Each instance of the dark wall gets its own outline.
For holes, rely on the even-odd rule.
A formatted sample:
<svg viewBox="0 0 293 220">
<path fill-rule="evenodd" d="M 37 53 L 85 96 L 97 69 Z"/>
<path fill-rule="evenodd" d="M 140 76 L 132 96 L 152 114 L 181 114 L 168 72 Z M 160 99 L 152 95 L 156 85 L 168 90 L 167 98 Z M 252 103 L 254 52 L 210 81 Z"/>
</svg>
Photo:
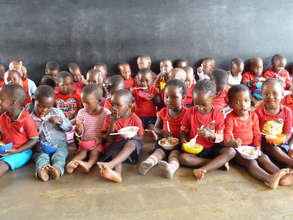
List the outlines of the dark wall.
<svg viewBox="0 0 293 220">
<path fill-rule="evenodd" d="M 247 59 L 259 55 L 267 61 L 274 53 L 281 53 L 288 57 L 288 61 L 293 61 L 293 46 L 291 42 L 293 38 L 293 0 L 268 0 L 264 1 L 248 0 L 130 0 L 58 0 L 38 0 L 0 0 L 0 15 L 1 21 L 0 32 L 0 61 L 6 65 L 13 59 L 23 60 L 29 71 L 30 78 L 38 81 L 43 73 L 45 63 L 49 60 L 54 60 L 58 62 L 65 68 L 68 62 L 79 62 L 84 72 L 95 63 L 104 62 L 108 64 L 112 73 L 116 72 L 116 64 L 120 61 L 130 61 L 134 66 L 136 56 L 140 54 L 150 54 L 153 60 L 153 70 L 158 72 L 158 61 L 163 58 L 177 59 L 186 57 L 193 65 L 198 60 L 204 57 L 211 56 L 216 59 L 218 67 L 227 68 L 232 57 L 240 57 Z M 136 66 L 132 69 L 136 70 Z"/>
</svg>

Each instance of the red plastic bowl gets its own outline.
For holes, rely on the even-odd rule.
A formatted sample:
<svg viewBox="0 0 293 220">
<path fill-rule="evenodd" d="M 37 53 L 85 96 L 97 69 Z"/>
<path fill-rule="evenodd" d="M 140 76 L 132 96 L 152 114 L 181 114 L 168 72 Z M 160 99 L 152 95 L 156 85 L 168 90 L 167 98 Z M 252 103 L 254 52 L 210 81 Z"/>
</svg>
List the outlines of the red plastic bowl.
<svg viewBox="0 0 293 220">
<path fill-rule="evenodd" d="M 84 150 L 89 150 L 93 149 L 93 148 L 95 144 L 95 140 L 90 140 L 86 141 L 82 141 L 79 143 L 79 147 Z"/>
</svg>

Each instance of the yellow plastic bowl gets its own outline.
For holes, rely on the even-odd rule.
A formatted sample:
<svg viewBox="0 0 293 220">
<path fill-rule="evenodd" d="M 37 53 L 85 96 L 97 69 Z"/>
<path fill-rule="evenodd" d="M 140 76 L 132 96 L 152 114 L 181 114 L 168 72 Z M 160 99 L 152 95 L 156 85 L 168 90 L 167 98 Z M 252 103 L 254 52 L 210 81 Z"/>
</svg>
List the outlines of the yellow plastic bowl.
<svg viewBox="0 0 293 220">
<path fill-rule="evenodd" d="M 195 144 L 188 142 L 187 143 L 183 143 L 182 146 L 183 150 L 188 153 L 193 154 L 198 154 L 203 150 L 203 146 L 199 144 L 195 143 Z"/>
</svg>

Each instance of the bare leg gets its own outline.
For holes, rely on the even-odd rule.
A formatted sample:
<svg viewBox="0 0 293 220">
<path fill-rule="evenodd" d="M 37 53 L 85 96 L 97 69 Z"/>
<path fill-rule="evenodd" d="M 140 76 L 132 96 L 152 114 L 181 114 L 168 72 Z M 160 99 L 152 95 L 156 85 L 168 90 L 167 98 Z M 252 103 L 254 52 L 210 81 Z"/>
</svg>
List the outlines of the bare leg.
<svg viewBox="0 0 293 220">
<path fill-rule="evenodd" d="M 206 164 L 210 161 L 210 159 L 202 158 L 192 154 L 187 153 L 183 153 L 179 155 L 179 158 L 180 164 L 185 166 L 192 167 L 197 167 L 202 166 Z"/>
<path fill-rule="evenodd" d="M 142 162 L 141 163 L 139 167 L 139 173 L 142 175 L 146 175 L 146 174 L 150 169 L 156 165 L 157 165 L 158 161 L 163 159 L 165 157 L 165 153 L 164 151 L 160 149 L 156 149 L 147 159 Z"/>
<path fill-rule="evenodd" d="M 89 152 L 89 158 L 88 162 L 80 160 L 79 163 L 80 167 L 82 168 L 85 173 L 91 172 L 90 171 L 90 170 L 94 164 L 98 161 L 99 156 L 99 152 L 95 149 L 94 149 Z"/>
<path fill-rule="evenodd" d="M 264 170 L 271 174 L 273 174 L 279 171 L 280 170 L 279 167 L 276 166 L 270 159 L 266 154 L 262 153 L 260 154 L 262 155 L 257 158 L 258 163 L 262 166 Z"/>
<path fill-rule="evenodd" d="M 281 147 L 276 147 L 269 144 L 266 144 L 265 149 L 266 152 L 275 159 L 282 163 L 291 168 L 293 168 L 293 160 L 292 158 L 288 156 L 288 154 L 284 152 L 284 151 L 279 148 Z"/>
<path fill-rule="evenodd" d="M 195 176 L 197 180 L 201 180 L 208 171 L 211 171 L 220 168 L 233 158 L 234 158 L 236 153 L 234 149 L 232 148 L 231 148 L 226 147 L 222 148 L 219 155 L 213 159 L 208 162 L 208 163 L 201 167 L 193 170 L 194 176 Z"/>
<path fill-rule="evenodd" d="M 10 168 L 8 164 L 2 161 L 0 161 L 0 176 L 3 176 L 9 169 Z"/>
<path fill-rule="evenodd" d="M 179 167 L 179 151 L 175 150 L 174 150 L 169 154 L 168 163 L 165 161 L 161 161 L 159 162 L 159 166 L 163 171 L 166 177 L 170 179 L 172 179 L 175 173 Z"/>
<path fill-rule="evenodd" d="M 79 165 L 79 161 L 80 161 L 85 159 L 87 155 L 87 151 L 85 150 L 81 150 L 66 166 L 67 173 L 69 173 L 69 174 L 73 173 L 74 169 L 76 169 Z"/>
</svg>

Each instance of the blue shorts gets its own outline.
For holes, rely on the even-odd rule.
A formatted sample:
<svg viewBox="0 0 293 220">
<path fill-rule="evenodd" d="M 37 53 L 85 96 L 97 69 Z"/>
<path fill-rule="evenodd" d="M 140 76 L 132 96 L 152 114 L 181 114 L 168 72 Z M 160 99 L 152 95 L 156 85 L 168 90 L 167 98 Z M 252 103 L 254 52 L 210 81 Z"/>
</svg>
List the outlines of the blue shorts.
<svg viewBox="0 0 293 220">
<path fill-rule="evenodd" d="M 8 164 L 10 168 L 9 171 L 13 171 L 14 169 L 19 168 L 23 166 L 27 163 L 28 163 L 32 155 L 32 151 L 33 150 L 29 149 L 25 151 L 23 151 L 23 152 L 10 155 L 1 157 L 0 160 Z"/>
</svg>

